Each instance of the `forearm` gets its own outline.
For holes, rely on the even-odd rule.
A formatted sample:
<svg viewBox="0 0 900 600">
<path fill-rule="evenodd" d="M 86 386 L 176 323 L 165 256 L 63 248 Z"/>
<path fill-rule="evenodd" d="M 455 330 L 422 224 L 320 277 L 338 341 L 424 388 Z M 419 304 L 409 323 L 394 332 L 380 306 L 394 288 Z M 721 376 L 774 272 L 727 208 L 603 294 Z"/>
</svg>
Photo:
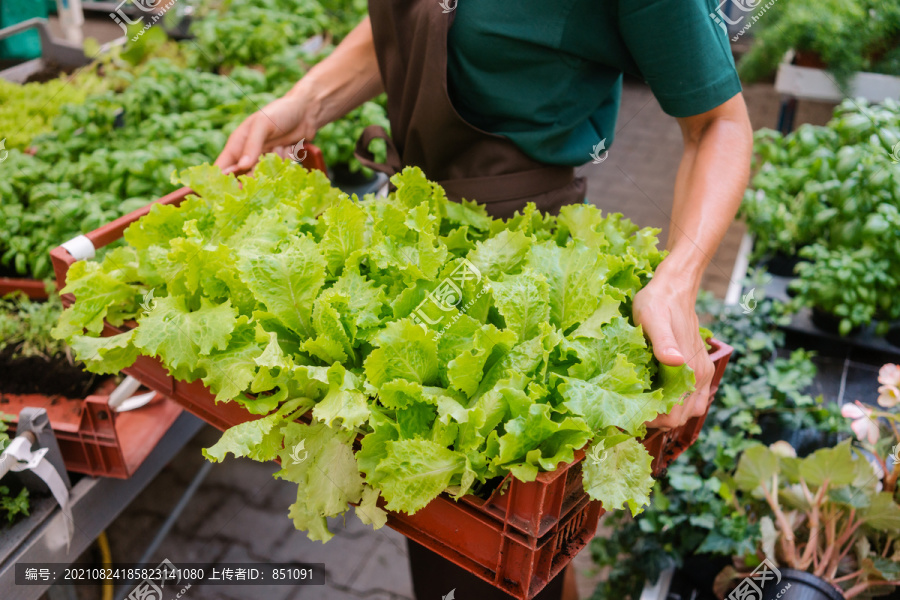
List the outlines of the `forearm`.
<svg viewBox="0 0 900 600">
<path fill-rule="evenodd" d="M 310 116 L 316 129 L 339 118 L 382 92 L 383 86 L 377 62 L 371 23 L 368 16 L 342 41 L 329 57 L 316 65 L 292 88 L 288 95 L 298 95 L 305 98 L 309 104 Z"/>
<path fill-rule="evenodd" d="M 670 254 L 659 268 L 660 272 L 681 281 L 694 291 L 698 290 L 702 276 L 734 218 L 742 199 L 749 177 L 749 167 L 752 150 L 752 133 L 741 99 L 739 110 L 732 110 L 732 114 L 712 118 L 702 129 L 685 129 L 685 145 L 683 157 L 677 174 L 668 246 Z"/>
</svg>

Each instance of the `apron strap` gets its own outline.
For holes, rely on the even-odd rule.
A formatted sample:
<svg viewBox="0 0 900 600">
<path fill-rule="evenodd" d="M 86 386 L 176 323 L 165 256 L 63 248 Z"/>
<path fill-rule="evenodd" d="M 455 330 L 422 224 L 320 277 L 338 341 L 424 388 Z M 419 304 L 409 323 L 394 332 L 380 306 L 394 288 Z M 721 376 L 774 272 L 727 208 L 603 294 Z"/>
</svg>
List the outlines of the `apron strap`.
<svg viewBox="0 0 900 600">
<path fill-rule="evenodd" d="M 575 180 L 573 167 L 555 166 L 547 166 L 540 168 L 507 174 L 438 181 L 450 198 L 473 200 L 482 203 L 493 203 L 535 196 L 564 188 Z"/>
<path fill-rule="evenodd" d="M 357 141 L 354 153 L 355 158 L 364 166 L 373 170 L 384 173 L 390 177 L 402 170 L 402 163 L 395 145 L 391 137 L 383 127 L 374 125 L 366 127 Z M 387 150 L 385 163 L 376 162 L 374 155 L 369 149 L 370 143 L 377 139 L 384 140 Z"/>
<path fill-rule="evenodd" d="M 495 175 L 438 181 L 450 198 L 460 200 L 464 198 L 486 204 L 536 196 L 564 188 L 574 181 L 574 168 L 564 166 L 546 166 L 535 169 L 499 175 Z M 364 166 L 391 176 L 401 171 L 403 166 L 395 145 L 391 137 L 383 127 L 371 124 L 363 132 L 357 142 L 354 154 L 358 161 Z M 377 139 L 384 140 L 387 150 L 385 163 L 376 162 L 374 155 L 369 149 L 370 143 Z"/>
</svg>

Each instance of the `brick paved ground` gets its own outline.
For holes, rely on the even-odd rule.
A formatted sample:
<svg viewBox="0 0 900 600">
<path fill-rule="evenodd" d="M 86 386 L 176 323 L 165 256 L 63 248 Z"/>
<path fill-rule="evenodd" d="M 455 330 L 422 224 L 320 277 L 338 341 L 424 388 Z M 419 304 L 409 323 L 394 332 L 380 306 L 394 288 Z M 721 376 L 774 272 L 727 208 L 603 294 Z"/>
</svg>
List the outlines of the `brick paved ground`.
<svg viewBox="0 0 900 600">
<path fill-rule="evenodd" d="M 294 485 L 272 479 L 276 465 L 231 459 L 215 468 L 159 550 L 155 559 L 168 558 L 175 563 L 197 561 L 304 561 L 325 563 L 329 575 L 325 587 L 217 588 L 194 588 L 185 597 L 191 600 L 354 600 L 412 600 L 412 595 L 403 537 L 387 528 L 375 533 L 348 514 L 346 522 L 335 522 L 336 537 L 326 545 L 308 541 L 303 534 L 296 532 L 286 514 L 294 493 Z M 681 136 L 676 121 L 664 115 L 646 87 L 630 81 L 626 86 L 616 141 L 607 161 L 599 165 L 588 164 L 579 171 L 589 178 L 590 200 L 608 211 L 620 211 L 640 225 L 660 227 L 665 241 L 674 180 L 681 149 Z M 114 559 L 118 562 L 136 561 L 201 464 L 200 448 L 213 444 L 218 435 L 210 427 L 195 438 L 136 501 L 115 522 L 108 531 Z M 709 270 L 703 285 L 721 296 L 725 294 L 742 228 L 735 223 Z M 779 101 L 769 85 L 755 85 L 746 91 L 754 128 L 775 125 Z M 825 123 L 831 107 L 802 103 L 797 122 Z M 594 578 L 586 552 L 576 559 L 583 598 L 590 595 Z"/>
</svg>

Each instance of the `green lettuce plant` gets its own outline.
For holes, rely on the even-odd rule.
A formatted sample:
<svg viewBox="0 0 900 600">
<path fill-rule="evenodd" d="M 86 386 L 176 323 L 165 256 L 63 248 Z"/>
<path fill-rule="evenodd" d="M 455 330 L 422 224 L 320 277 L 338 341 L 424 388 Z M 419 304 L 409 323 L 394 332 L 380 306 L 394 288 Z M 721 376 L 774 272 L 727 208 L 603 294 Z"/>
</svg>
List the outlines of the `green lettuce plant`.
<svg viewBox="0 0 900 600">
<path fill-rule="evenodd" d="M 12 523 L 21 516 L 28 516 L 30 509 L 29 493 L 26 487 L 22 487 L 17 493 L 13 493 L 9 487 L 5 485 L 0 485 L 0 515 L 6 516 L 6 523 Z M 0 412 L 0 453 L 9 445 L 8 423 L 13 417 L 4 413 Z"/>
<path fill-rule="evenodd" d="M 642 510 L 652 489 L 651 457 L 637 439 L 646 434 L 645 422 L 670 410 L 694 387 L 690 368 L 658 365 L 640 329 L 631 320 L 630 302 L 662 259 L 653 229 L 640 229 L 617 214 L 605 216 L 588 204 L 564 207 L 559 217 L 544 216 L 531 205 L 509 220 L 494 220 L 475 202 L 447 202 L 442 189 L 413 167 L 392 178 L 397 190 L 388 198 L 357 201 L 331 187 L 324 175 L 267 155 L 250 177 L 233 178 L 208 165 L 181 172 L 176 180 L 198 192 L 177 207 L 158 205 L 124 232 L 125 245 L 108 252 L 102 261 L 81 261 L 70 267 L 64 292 L 76 295 L 54 330 L 94 372 L 115 372 L 132 364 L 139 355 L 158 357 L 178 380 L 202 380 L 219 401 L 235 401 L 260 418 L 229 429 L 205 456 L 220 462 L 229 453 L 264 461 L 280 457 L 283 469 L 275 475 L 298 483 L 298 497 L 289 515 L 313 539 L 328 540 L 327 518 L 344 512 L 351 501 L 364 521 L 380 527 L 387 517 L 375 504 L 383 496 L 387 509 L 414 513 L 446 489 L 455 496 L 490 492 L 507 473 L 525 481 L 574 459 L 574 451 L 591 443 L 590 452 L 605 452 L 603 463 L 584 462 L 584 489 L 610 509 Z M 105 320 L 127 330 L 112 337 L 99 337 Z M 309 425 L 296 419 L 311 409 Z"/>
</svg>

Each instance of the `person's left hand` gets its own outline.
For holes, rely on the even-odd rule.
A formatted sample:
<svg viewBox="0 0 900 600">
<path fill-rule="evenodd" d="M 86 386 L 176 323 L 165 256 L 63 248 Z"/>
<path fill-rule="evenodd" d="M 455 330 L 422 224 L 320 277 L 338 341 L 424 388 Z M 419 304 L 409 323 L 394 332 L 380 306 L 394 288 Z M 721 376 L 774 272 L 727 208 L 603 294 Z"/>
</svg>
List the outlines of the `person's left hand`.
<svg viewBox="0 0 900 600">
<path fill-rule="evenodd" d="M 699 324 L 695 309 L 697 286 L 692 282 L 678 276 L 668 275 L 658 269 L 653 279 L 635 295 L 633 303 L 633 315 L 635 324 L 641 325 L 652 345 L 655 357 L 663 364 L 676 366 L 687 363 L 694 371 L 696 378 L 695 392 L 680 405 L 676 405 L 669 414 L 660 416 L 646 424 L 650 428 L 669 429 L 685 424 L 691 417 L 703 415 L 707 410 L 710 384 L 715 370 L 699 332 Z"/>
</svg>

